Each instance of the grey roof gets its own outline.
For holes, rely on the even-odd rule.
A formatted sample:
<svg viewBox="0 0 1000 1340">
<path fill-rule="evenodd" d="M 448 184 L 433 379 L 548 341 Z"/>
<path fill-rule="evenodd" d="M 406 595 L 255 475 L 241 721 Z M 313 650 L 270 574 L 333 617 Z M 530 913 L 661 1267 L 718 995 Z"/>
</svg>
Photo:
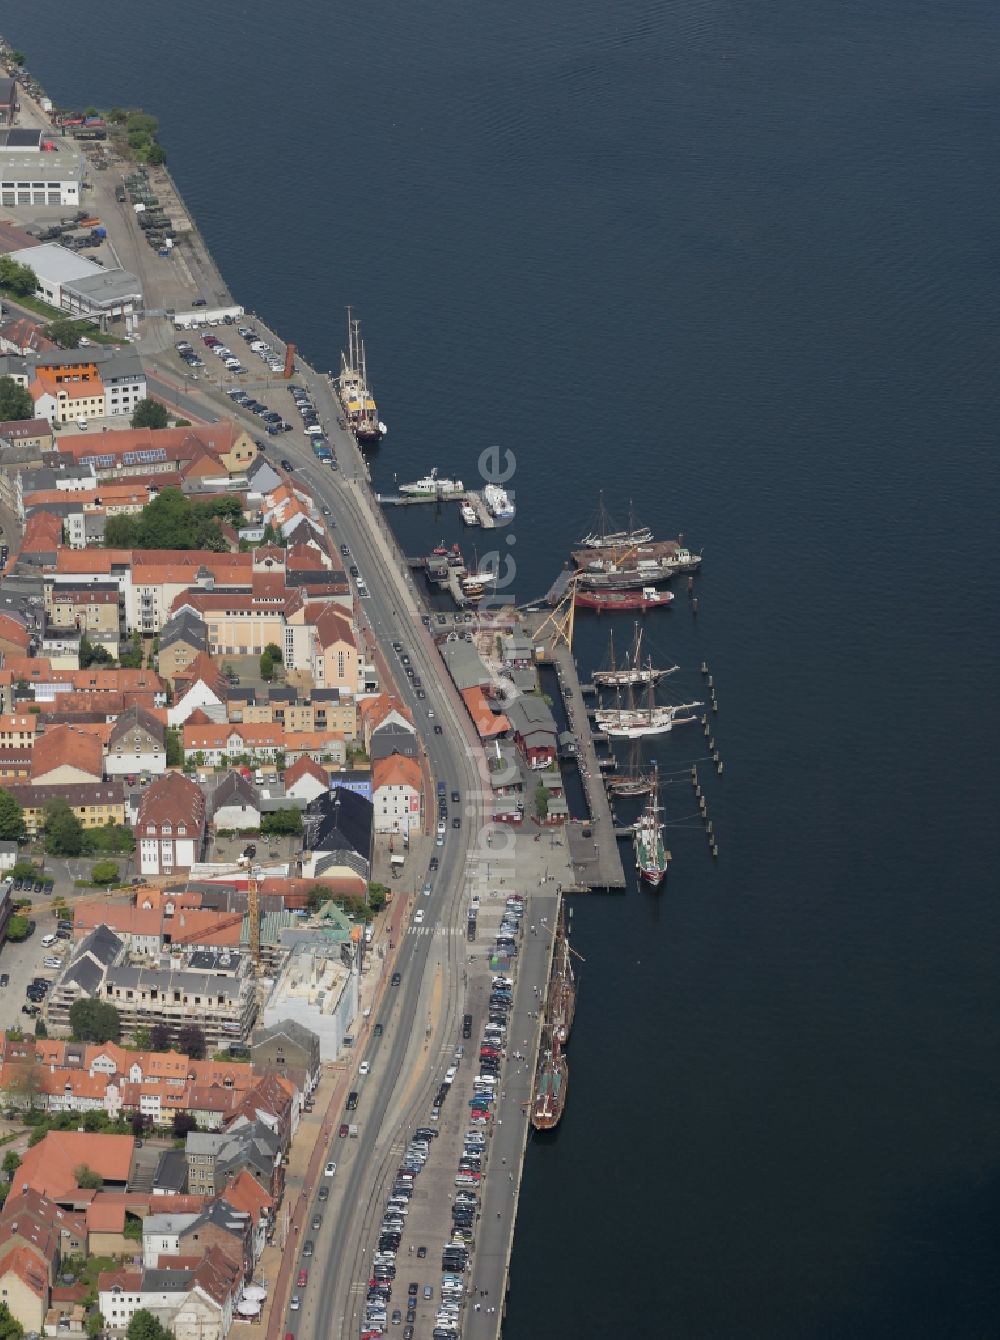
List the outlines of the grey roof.
<svg viewBox="0 0 1000 1340">
<path fill-rule="evenodd" d="M 281 482 L 281 477 L 269 463 L 263 455 L 258 455 L 248 468 L 247 473 L 248 482 L 261 492 L 269 492 Z"/>
<path fill-rule="evenodd" d="M 153 1184 L 154 1188 L 173 1191 L 178 1193 L 182 1192 L 187 1182 L 187 1165 L 183 1149 L 167 1149 L 161 1155 L 156 1170 Z"/>
<path fill-rule="evenodd" d="M 218 1132 L 208 1132 L 192 1131 L 187 1133 L 185 1147 L 185 1152 L 189 1154 L 205 1155 L 216 1154 L 221 1147 L 225 1137 L 224 1133 Z"/>
<path fill-rule="evenodd" d="M 162 745 L 166 731 L 163 723 L 148 710 L 138 705 L 132 705 L 124 709 L 118 716 L 109 735 L 109 743 L 114 744 L 121 736 L 134 727 L 138 727 L 144 730 Z"/>
<path fill-rule="evenodd" d="M 368 862 L 371 850 L 373 822 L 373 805 L 368 799 L 338 785 L 334 790 L 320 795 L 310 802 L 303 814 L 303 848 L 318 853 L 352 851 Z"/>
<path fill-rule="evenodd" d="M 292 1019 L 285 1019 L 271 1026 L 254 1029 L 251 1042 L 252 1047 L 261 1046 L 276 1038 L 283 1037 L 288 1039 L 296 1045 L 307 1051 L 312 1050 L 318 1045 L 319 1040 L 317 1035 L 303 1025 Z"/>
<path fill-rule="evenodd" d="M 259 810 L 260 804 L 259 794 L 255 786 L 238 772 L 230 771 L 218 784 L 211 795 L 210 806 L 212 815 L 225 806 L 233 804 Z"/>
<path fill-rule="evenodd" d="M 23 180 L 29 177 L 36 181 L 49 181 L 82 180 L 82 166 L 80 160 L 65 153 L 40 153 L 31 156 L 30 163 L 20 154 L 10 157 L 0 156 L 0 179 L 11 181 Z M 24 249 L 16 254 L 22 258 L 29 252 L 40 251 L 42 247 L 38 246 Z"/>
<path fill-rule="evenodd" d="M 94 263 L 55 243 L 48 243 L 10 253 L 12 261 L 27 265 L 38 277 L 61 284 L 86 277 L 100 268 Z M 46 363 L 79 362 L 81 357 L 78 350 L 68 351 L 56 351 L 45 355 Z M 58 169 L 55 175 L 58 180 L 66 173 L 62 165 L 54 164 Z M 9 168 L 4 172 L 4 165 L 0 162 L 0 175 L 12 176 Z M 61 352 L 72 357 L 59 358 Z M 45 155 L 40 162 L 45 163 Z"/>
<path fill-rule="evenodd" d="M 103 965 L 107 966 L 114 962 L 123 949 L 124 943 L 108 926 L 101 924 L 88 934 L 79 944 L 74 955 L 74 962 L 86 955 Z"/>
<path fill-rule="evenodd" d="M 161 652 L 175 642 L 181 641 L 199 650 L 205 650 L 207 646 L 207 626 L 204 620 L 190 608 L 183 608 L 163 625 L 159 635 L 159 643 Z"/>
<path fill-rule="evenodd" d="M 142 1291 L 168 1293 L 166 1292 L 185 1293 L 190 1291 L 194 1270 L 145 1269 L 142 1273 Z"/>
<path fill-rule="evenodd" d="M 175 971 L 121 965 L 107 969 L 106 978 L 110 985 L 128 990 L 135 990 L 150 986 L 165 991 L 177 990 L 206 997 L 220 995 L 229 999 L 238 998 L 246 984 L 246 979 L 207 973 Z"/>
<path fill-rule="evenodd" d="M 199 1215 L 195 1213 L 188 1213 L 176 1214 L 165 1213 L 148 1215 L 143 1221 L 143 1228 L 144 1234 L 159 1233 L 169 1234 L 181 1232 L 199 1219 Z M 169 1152 L 182 1152 L 178 1150 Z"/>
<path fill-rule="evenodd" d="M 0 80 L 0 103 L 7 105 L 12 103 L 16 98 L 16 85 L 13 78 L 3 77 Z"/>
<path fill-rule="evenodd" d="M 459 691 L 492 683 L 492 676 L 482 660 L 473 643 L 467 642 L 462 638 L 441 642 L 439 649 L 451 676 Z"/>
<path fill-rule="evenodd" d="M 106 269 L 97 274 L 74 280 L 62 281 L 62 290 L 84 297 L 93 305 L 106 305 L 130 299 L 142 302 L 142 283 L 129 272 L 123 269 Z M 133 373 L 116 373 L 108 376 L 133 376 L 138 379 L 144 375 L 140 367 Z"/>
<path fill-rule="evenodd" d="M 544 699 L 536 695 L 523 695 L 513 699 L 505 705 L 505 713 L 511 726 L 518 734 L 525 736 L 530 733 L 541 732 L 555 736 L 557 732 L 556 724 L 551 711 Z"/>
<path fill-rule="evenodd" d="M 9 149 L 39 149 L 43 132 L 40 128 L 20 127 L 12 127 L 0 130 L 0 148 Z M 5 84 L 9 84 L 13 81 L 6 80 L 0 81 L 0 87 Z M 7 99 L 0 95 L 0 101 L 5 103 Z"/>
</svg>

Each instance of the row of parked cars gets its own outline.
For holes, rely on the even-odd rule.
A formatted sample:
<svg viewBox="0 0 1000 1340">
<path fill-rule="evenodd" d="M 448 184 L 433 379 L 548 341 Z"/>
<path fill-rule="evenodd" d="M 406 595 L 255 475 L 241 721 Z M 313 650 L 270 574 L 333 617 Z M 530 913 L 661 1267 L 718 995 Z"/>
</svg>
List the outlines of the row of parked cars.
<svg viewBox="0 0 1000 1340">
<path fill-rule="evenodd" d="M 424 1167 L 437 1131 L 426 1127 L 416 1129 L 406 1148 L 383 1213 L 376 1250 L 373 1256 L 372 1273 L 367 1285 L 364 1317 L 361 1327 L 361 1340 L 376 1340 L 384 1334 L 388 1324 L 397 1325 L 403 1323 L 403 1311 L 398 1307 L 389 1312 L 397 1269 L 397 1254 L 400 1247 L 416 1179 Z M 403 1340 L 413 1340 L 419 1284 L 413 1281 L 408 1285 Z M 423 1297 L 428 1300 L 433 1297 L 432 1285 L 424 1284 Z M 426 1258 L 426 1246 L 420 1246 L 416 1254 L 419 1260 Z"/>
<path fill-rule="evenodd" d="M 54 889 L 54 881 L 50 879 L 35 879 L 19 877 L 13 880 L 11 889 L 15 892 L 29 892 L 51 894 Z"/>
<path fill-rule="evenodd" d="M 256 415 L 261 419 L 269 435 L 275 436 L 283 432 L 292 431 L 292 425 L 286 422 L 281 415 L 240 388 L 233 388 L 226 392 L 229 398 L 243 409 Z"/>
</svg>

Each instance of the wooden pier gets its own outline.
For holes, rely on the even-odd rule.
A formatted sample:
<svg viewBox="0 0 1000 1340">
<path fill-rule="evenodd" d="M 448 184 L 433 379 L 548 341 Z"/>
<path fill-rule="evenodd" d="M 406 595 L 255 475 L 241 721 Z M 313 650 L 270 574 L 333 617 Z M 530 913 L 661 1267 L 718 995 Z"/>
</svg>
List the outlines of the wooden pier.
<svg viewBox="0 0 1000 1340">
<path fill-rule="evenodd" d="M 589 822 L 567 824 L 569 848 L 578 887 L 590 890 L 623 890 L 626 885 L 621 855 L 617 846 L 619 833 L 613 819 L 586 707 L 571 650 L 561 643 L 549 643 L 540 661 L 555 668 L 570 728 L 577 740 L 576 759 L 588 805 Z M 524 620 L 529 637 L 537 630 L 544 616 L 528 615 Z"/>
</svg>

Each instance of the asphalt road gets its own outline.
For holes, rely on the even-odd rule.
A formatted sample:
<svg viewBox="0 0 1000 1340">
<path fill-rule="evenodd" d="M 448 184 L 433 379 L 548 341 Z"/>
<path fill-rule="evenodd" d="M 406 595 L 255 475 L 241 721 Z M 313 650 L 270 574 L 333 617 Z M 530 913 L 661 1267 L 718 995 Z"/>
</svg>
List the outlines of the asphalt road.
<svg viewBox="0 0 1000 1340">
<path fill-rule="evenodd" d="M 430 1100 L 460 1038 L 462 1012 L 474 1012 L 477 1031 L 486 1014 L 489 972 L 468 974 L 464 930 L 469 879 L 481 852 L 486 855 L 488 790 L 479 778 L 482 756 L 464 708 L 442 666 L 410 573 L 391 544 L 388 527 L 370 493 L 365 462 L 351 436 L 336 426 L 340 408 L 325 378 L 300 371 L 294 381 L 308 386 L 338 460 L 337 472 L 318 462 L 300 430 L 267 442 L 272 460 L 285 456 L 295 465 L 294 477 L 334 519 L 337 544 L 347 544 L 371 595 L 357 602 L 358 615 L 390 660 L 392 640 L 402 642 L 427 696 L 421 701 L 402 672 L 396 683 L 423 736 L 433 777 L 463 792 L 463 827 L 448 829 L 431 898 L 418 897 L 425 924 L 403 935 L 394 966 L 402 984 L 388 987 L 377 1017 L 385 1032 L 364 1051 L 372 1072 L 357 1083 L 359 1108 L 335 1119 L 327 1158 L 338 1164 L 326 1205 L 312 1201 L 301 1236 L 313 1238 L 316 1254 L 306 1262 L 310 1275 L 299 1310 L 286 1312 L 277 1331 L 304 1340 L 357 1337 L 370 1261 L 388 1184 L 412 1128 L 429 1120 Z M 501 1079 L 505 1098 L 499 1105 L 489 1152 L 490 1177 L 485 1180 L 463 1333 L 484 1339 L 497 1333 L 516 1209 L 538 1025 L 533 984 L 544 984 L 549 947 L 544 933 L 531 937 L 528 922 L 553 924 L 556 884 L 540 885 L 543 870 L 557 864 L 545 843 L 535 846 L 526 834 L 518 843 L 517 886 L 530 897 L 509 1045 L 532 1059 L 517 1063 L 508 1057 Z M 433 1198 L 440 1236 L 428 1237 L 428 1256 L 419 1273 L 426 1282 L 440 1282 L 440 1246 L 446 1235 L 454 1163 L 433 1172 L 440 1181 Z M 235 416 L 259 432 L 258 420 L 240 413 L 218 388 L 201 381 L 194 393 L 216 411 Z M 287 393 L 280 386 L 264 397 L 297 426 L 297 413 L 282 403 Z M 431 1335 L 433 1308 L 419 1307 L 416 1340 Z M 460 1107 L 469 1096 L 463 1092 L 445 1106 L 457 1139 Z M 358 1139 L 341 1141 L 336 1134 L 341 1120 L 357 1123 Z M 405 1309 L 405 1255 L 393 1304 Z M 443 1138 L 434 1158 L 441 1164 L 451 1158 Z M 308 1226 L 314 1213 L 322 1211 L 323 1224 L 315 1233 Z M 225 330 L 228 344 L 242 344 L 232 327 Z M 444 730 L 434 735 L 428 710 Z M 170 379 L 171 350 L 162 356 Z M 470 1081 L 475 1068 L 465 1067 L 464 1080 Z M 481 1312 L 473 1310 L 483 1289 Z"/>
</svg>

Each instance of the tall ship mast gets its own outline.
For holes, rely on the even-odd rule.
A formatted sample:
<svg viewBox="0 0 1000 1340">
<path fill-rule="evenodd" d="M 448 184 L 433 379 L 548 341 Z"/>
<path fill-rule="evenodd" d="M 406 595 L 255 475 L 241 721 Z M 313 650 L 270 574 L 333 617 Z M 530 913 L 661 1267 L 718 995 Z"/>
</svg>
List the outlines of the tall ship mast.
<svg viewBox="0 0 1000 1340">
<path fill-rule="evenodd" d="M 666 668 L 653 667 L 651 657 L 644 666 L 641 659 L 641 648 L 642 632 L 637 623 L 634 644 L 624 667 L 616 667 L 614 657 L 613 632 L 610 641 L 610 668 L 593 672 L 593 682 L 601 688 L 615 688 L 627 685 L 643 685 L 656 682 L 661 678 L 676 672 L 680 668 L 676 665 Z"/>
<path fill-rule="evenodd" d="M 360 322 L 352 317 L 352 309 L 347 307 L 348 346 L 341 354 L 341 370 L 337 383 L 337 391 L 346 416 L 360 445 L 373 445 L 378 443 L 387 431 L 385 424 L 379 420 L 377 409 L 368 381 L 365 345 L 360 336 Z"/>
<path fill-rule="evenodd" d="M 532 1127 L 540 1131 L 553 1129 L 559 1122 L 564 1110 L 568 1085 L 568 1065 L 564 1050 L 570 1035 L 576 1006 L 576 985 L 571 959 L 575 953 L 570 946 L 564 905 L 561 901 L 555 931 L 555 939 L 536 1074 L 535 1091 L 531 1114 Z"/>
<path fill-rule="evenodd" d="M 642 881 L 654 887 L 659 887 L 665 877 L 671 856 L 664 843 L 664 825 L 660 818 L 661 810 L 658 799 L 658 770 L 654 762 L 650 794 L 645 809 L 635 824 L 633 841 L 637 870 Z"/>
<path fill-rule="evenodd" d="M 642 769 L 642 746 L 639 737 L 629 741 L 629 756 L 626 770 L 622 773 L 606 777 L 608 794 L 623 798 L 633 798 L 648 795 L 652 788 L 651 777 Z"/>
<path fill-rule="evenodd" d="M 630 503 L 630 528 L 626 530 L 612 530 L 613 523 L 604 507 L 603 490 L 599 495 L 599 508 L 595 528 L 582 537 L 578 543 L 584 548 L 601 548 L 620 545 L 625 546 L 648 542 L 652 540 L 653 532 L 649 527 L 634 527 Z"/>
<path fill-rule="evenodd" d="M 688 724 L 696 720 L 694 716 L 682 717 L 680 713 L 703 706 L 700 702 L 671 705 L 657 705 L 654 696 L 655 686 L 651 681 L 648 685 L 647 701 L 644 707 L 631 706 L 623 708 L 619 705 L 613 708 L 598 709 L 594 715 L 597 728 L 611 738 L 635 739 L 670 732 L 675 725 Z M 629 694 L 634 689 L 629 685 Z"/>
</svg>

